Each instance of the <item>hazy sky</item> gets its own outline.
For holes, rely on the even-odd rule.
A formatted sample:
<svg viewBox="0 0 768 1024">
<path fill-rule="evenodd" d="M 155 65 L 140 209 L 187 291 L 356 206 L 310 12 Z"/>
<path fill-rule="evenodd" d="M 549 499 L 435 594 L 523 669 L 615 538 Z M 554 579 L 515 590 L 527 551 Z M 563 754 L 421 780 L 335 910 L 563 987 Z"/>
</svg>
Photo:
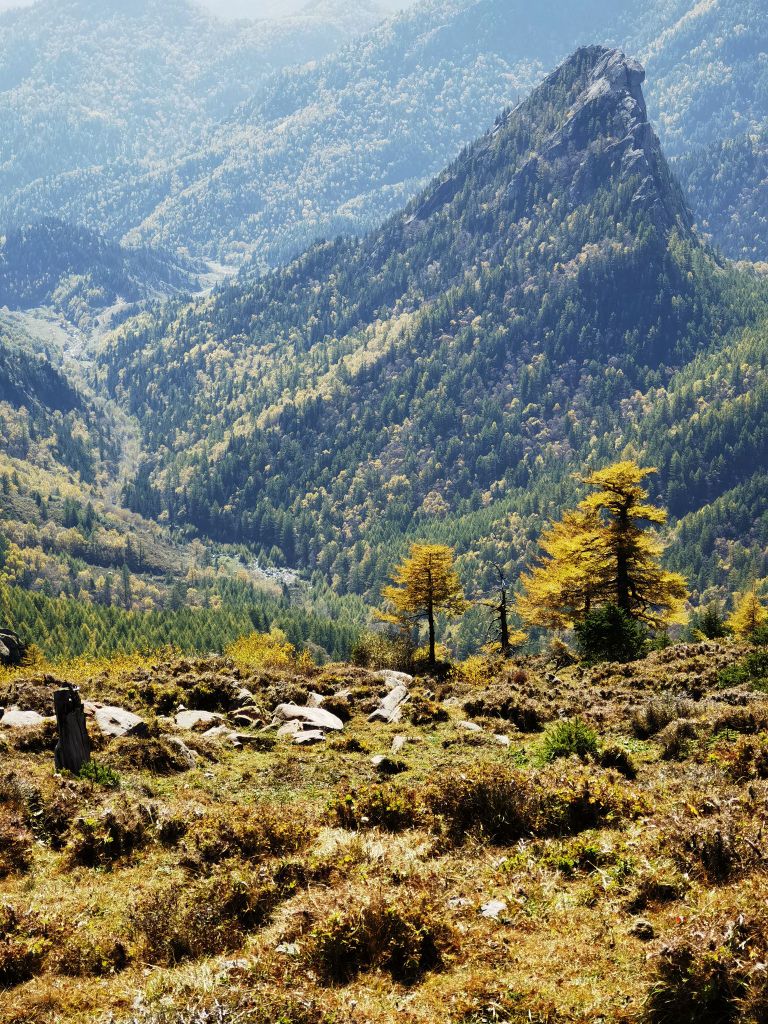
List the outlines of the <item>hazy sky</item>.
<svg viewBox="0 0 768 1024">
<path fill-rule="evenodd" d="M 197 0 L 219 16 L 256 17 L 277 16 L 294 12 L 306 5 L 307 0 Z M 35 0 L 0 0 L 0 10 L 4 10 L 14 7 L 30 5 Z M 381 0 L 382 4 L 394 10 L 407 6 L 411 0 Z M 354 4 L 355 0 L 349 0 L 350 4 Z"/>
</svg>

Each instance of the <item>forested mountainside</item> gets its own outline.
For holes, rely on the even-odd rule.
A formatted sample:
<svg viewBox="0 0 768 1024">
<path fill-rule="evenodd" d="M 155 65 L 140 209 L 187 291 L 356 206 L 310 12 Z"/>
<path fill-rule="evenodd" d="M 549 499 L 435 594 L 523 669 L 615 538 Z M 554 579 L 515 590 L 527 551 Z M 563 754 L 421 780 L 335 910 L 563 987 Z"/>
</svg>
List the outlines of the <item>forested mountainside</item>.
<svg viewBox="0 0 768 1024">
<path fill-rule="evenodd" d="M 694 150 L 674 161 L 674 170 L 683 186 L 691 206 L 695 210 L 700 231 L 713 239 L 725 255 L 733 259 L 764 261 L 768 258 L 768 126 L 757 134 L 748 134 Z"/>
<path fill-rule="evenodd" d="M 24 223 L 45 214 L 88 225 L 101 233 L 238 260 L 250 252 L 260 267 L 286 261 L 318 238 L 366 231 L 403 206 L 468 143 L 491 125 L 499 110 L 518 101 L 580 42 L 617 44 L 648 62 L 650 116 L 673 154 L 751 131 L 765 120 L 767 30 L 765 6 L 758 1 L 657 0 L 645 6 L 584 0 L 568 4 L 525 4 L 520 0 L 426 0 L 363 38 L 306 67 L 299 66 L 311 52 L 305 36 L 283 21 L 278 28 L 217 26 L 181 4 L 165 5 L 153 16 L 142 9 L 105 19 L 89 45 L 89 69 L 83 84 L 64 76 L 44 92 L 55 91 L 58 115 L 40 114 L 44 128 L 36 137 L 47 152 L 32 164 L 24 91 L 34 89 L 34 75 L 4 93 L 11 119 L 6 167 L 22 167 L 0 202 L 0 224 Z M 29 11 L 15 15 L 14 62 L 24 69 L 29 47 L 17 41 L 22 33 L 52 49 L 44 3 L 34 21 Z M 717 187 L 691 193 L 697 217 L 709 219 L 714 241 L 732 251 Z M 133 39 L 121 102 L 128 114 L 100 114 L 100 130 L 93 133 L 93 109 L 110 111 L 118 94 L 102 70 L 115 63 L 124 35 Z M 361 8 L 353 26 L 322 7 L 307 24 L 336 25 L 334 40 L 376 20 L 377 8 Z M 69 22 L 59 25 L 56 48 L 75 34 Z M 76 141 L 86 133 L 95 152 Z M 74 63 L 65 51 L 56 67 Z M 280 51 L 282 40 L 291 40 L 292 52 Z M 49 166 L 53 148 L 60 166 Z M 159 78 L 158 65 L 172 69 Z"/>
<path fill-rule="evenodd" d="M 85 188 L 84 201 L 98 209 L 98 193 L 86 189 L 97 168 L 136 178 L 142 166 L 145 170 L 194 143 L 206 127 L 229 113 L 240 102 L 249 98 L 272 71 L 322 56 L 338 48 L 344 40 L 373 26 L 385 13 L 372 2 L 355 5 L 354 15 L 327 4 L 305 15 L 273 22 L 222 22 L 187 0 L 63 0 L 40 0 L 35 5 L 0 14 L 0 187 L 6 204 L 1 222 L 26 222 L 46 211 L 72 221 L 69 211 L 36 203 L 39 183 L 61 175 L 73 192 Z M 16 218 L 16 198 L 27 190 L 33 199 Z M 78 221 L 100 229 L 96 218 L 77 217 Z M 132 200 L 128 189 L 123 197 L 130 210 Z"/>
<path fill-rule="evenodd" d="M 436 534 L 457 544 L 478 580 L 491 558 L 520 565 L 546 516 L 570 493 L 572 469 L 634 444 L 661 462 L 661 489 L 671 491 L 678 517 L 695 512 L 734 485 L 732 465 L 700 487 L 699 444 L 681 448 L 682 466 L 666 444 L 671 419 L 676 430 L 738 430 L 736 408 L 763 401 L 739 364 L 726 365 L 732 337 L 764 313 L 766 290 L 759 276 L 728 269 L 702 248 L 691 227 L 691 217 L 647 119 L 640 66 L 617 52 L 593 46 L 579 51 L 406 208 L 362 242 L 344 240 L 316 246 L 286 269 L 256 283 L 240 282 L 202 301 L 130 322 L 117 332 L 101 356 L 103 384 L 140 420 L 146 454 L 127 496 L 135 511 L 196 527 L 203 535 L 241 539 L 279 561 L 321 569 L 339 588 L 367 594 L 379 585 L 404 534 Z M 711 353 L 712 399 L 724 419 L 705 420 L 688 377 Z M 766 447 L 756 444 L 739 449 L 752 472 L 764 468 Z"/>
<path fill-rule="evenodd" d="M 28 309 L 45 306 L 54 308 L 76 324 L 86 328 L 94 314 L 119 302 L 126 304 L 197 288 L 197 268 L 190 262 L 163 256 L 160 252 L 146 248 L 130 249 L 106 240 L 86 228 L 69 225 L 57 220 L 44 220 L 12 229 L 0 241 L 0 305 L 12 309 Z"/>
</svg>

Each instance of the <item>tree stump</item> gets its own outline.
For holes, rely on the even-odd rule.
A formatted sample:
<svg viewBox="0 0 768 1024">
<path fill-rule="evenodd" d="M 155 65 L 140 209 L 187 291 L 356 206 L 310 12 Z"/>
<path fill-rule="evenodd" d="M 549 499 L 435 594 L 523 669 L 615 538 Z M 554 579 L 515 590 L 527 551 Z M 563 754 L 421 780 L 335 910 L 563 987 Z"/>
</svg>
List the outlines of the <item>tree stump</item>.
<svg viewBox="0 0 768 1024">
<path fill-rule="evenodd" d="M 90 760 L 91 754 L 84 709 L 77 688 L 69 686 L 54 692 L 54 705 L 57 722 L 59 741 L 55 749 L 55 764 L 57 770 L 66 770 L 77 775 L 85 763 Z"/>
</svg>

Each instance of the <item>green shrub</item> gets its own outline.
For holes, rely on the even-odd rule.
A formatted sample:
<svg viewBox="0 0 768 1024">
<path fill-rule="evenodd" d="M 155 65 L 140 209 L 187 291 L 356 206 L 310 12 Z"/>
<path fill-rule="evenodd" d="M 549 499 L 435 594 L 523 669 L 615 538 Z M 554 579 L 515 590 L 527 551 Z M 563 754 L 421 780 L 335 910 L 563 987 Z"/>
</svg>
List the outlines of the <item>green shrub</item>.
<svg viewBox="0 0 768 1024">
<path fill-rule="evenodd" d="M 768 692 L 768 649 L 760 649 L 747 656 L 742 662 L 721 671 L 718 676 L 718 683 L 723 688 L 729 688 L 744 685 L 749 685 L 754 689 Z"/>
<path fill-rule="evenodd" d="M 343 791 L 331 802 L 331 811 L 340 827 L 352 830 L 377 827 L 393 833 L 401 832 L 418 824 L 421 813 L 420 805 L 412 792 L 403 788 L 389 785 L 373 785 L 353 791 Z"/>
<path fill-rule="evenodd" d="M 581 719 L 575 718 L 554 723 L 547 731 L 542 741 L 540 756 L 542 763 L 550 763 L 560 758 L 577 756 L 583 760 L 599 757 L 599 741 L 596 732 Z"/>
<path fill-rule="evenodd" d="M 632 618 L 625 612 L 614 605 L 609 604 L 598 609 L 575 627 L 576 645 L 580 658 L 587 664 L 613 661 L 626 663 L 642 658 L 646 652 L 648 640 L 648 631 L 643 625 Z"/>
<path fill-rule="evenodd" d="M 118 788 L 120 784 L 120 778 L 117 772 L 113 769 L 94 760 L 90 760 L 83 765 L 78 774 L 79 778 L 90 781 L 97 785 L 107 788 Z"/>
<path fill-rule="evenodd" d="M 412 671 L 415 649 L 410 639 L 403 636 L 393 636 L 383 633 L 369 632 L 362 635 L 352 649 L 351 662 L 357 667 L 372 669 L 386 669 L 410 673 Z"/>
</svg>

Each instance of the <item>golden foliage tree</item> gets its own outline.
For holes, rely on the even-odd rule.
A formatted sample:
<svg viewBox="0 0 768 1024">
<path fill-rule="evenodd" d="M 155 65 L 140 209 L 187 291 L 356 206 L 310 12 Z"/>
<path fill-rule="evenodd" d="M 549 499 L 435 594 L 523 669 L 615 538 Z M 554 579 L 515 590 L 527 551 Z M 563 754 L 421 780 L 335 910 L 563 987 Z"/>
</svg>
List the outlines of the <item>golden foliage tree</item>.
<svg viewBox="0 0 768 1024">
<path fill-rule="evenodd" d="M 649 502 L 644 480 L 657 470 L 641 467 L 633 461 L 623 461 L 589 475 L 581 481 L 593 491 L 580 504 L 577 510 L 567 513 L 561 522 L 551 525 L 541 539 L 543 554 L 537 566 L 522 578 L 523 590 L 518 602 L 518 612 L 528 625 L 562 628 L 584 620 L 595 607 L 612 603 L 633 618 L 657 629 L 669 623 L 679 614 L 687 594 L 686 582 L 682 576 L 665 570 L 660 563 L 663 545 L 651 527 L 666 524 L 667 513 Z"/>
<path fill-rule="evenodd" d="M 391 609 L 380 614 L 383 620 L 411 627 L 426 618 L 429 632 L 429 666 L 434 667 L 436 663 L 435 649 L 436 641 L 436 615 L 441 612 L 451 615 L 461 615 L 467 607 L 460 581 L 455 569 L 454 550 L 445 546 L 413 543 L 409 554 L 394 571 L 392 584 L 383 588 L 382 596 Z"/>
<path fill-rule="evenodd" d="M 768 623 L 768 611 L 762 603 L 758 595 L 756 585 L 740 595 L 733 612 L 726 623 L 738 638 L 749 638 L 759 629 Z"/>
</svg>

